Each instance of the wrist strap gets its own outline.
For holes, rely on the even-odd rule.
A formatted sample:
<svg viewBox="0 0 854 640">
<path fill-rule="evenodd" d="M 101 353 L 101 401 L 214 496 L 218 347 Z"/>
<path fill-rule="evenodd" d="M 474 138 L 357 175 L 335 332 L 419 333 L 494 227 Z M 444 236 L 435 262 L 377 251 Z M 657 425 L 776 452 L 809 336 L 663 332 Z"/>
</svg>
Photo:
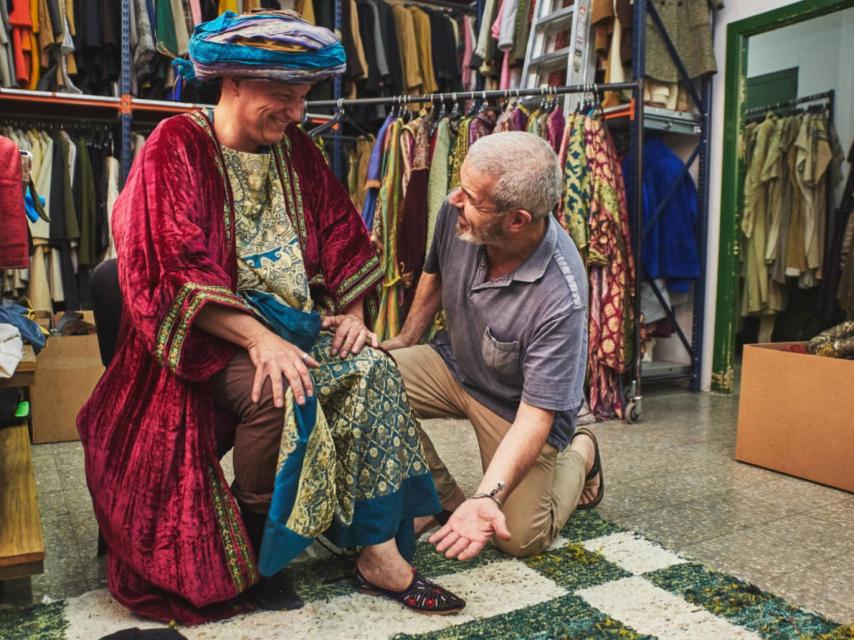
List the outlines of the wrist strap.
<svg viewBox="0 0 854 640">
<path fill-rule="evenodd" d="M 471 499 L 475 499 L 486 498 L 491 499 L 500 508 L 504 507 L 501 501 L 493 495 L 484 493 L 480 493 L 472 496 L 471 495 Z"/>
<path fill-rule="evenodd" d="M 476 493 L 471 497 L 475 499 L 484 498 L 488 498 L 492 500 L 496 503 L 499 508 L 503 508 L 503 504 L 500 499 L 496 497 L 499 492 L 504 488 L 505 484 L 503 481 L 499 480 L 496 486 L 493 490 L 488 493 Z"/>
</svg>

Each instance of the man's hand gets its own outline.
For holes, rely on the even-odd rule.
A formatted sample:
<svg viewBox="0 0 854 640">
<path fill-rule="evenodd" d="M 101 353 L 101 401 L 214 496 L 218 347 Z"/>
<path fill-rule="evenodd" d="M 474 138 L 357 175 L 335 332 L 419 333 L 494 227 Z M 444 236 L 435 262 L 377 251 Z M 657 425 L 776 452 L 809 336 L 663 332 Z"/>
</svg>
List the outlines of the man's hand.
<svg viewBox="0 0 854 640">
<path fill-rule="evenodd" d="M 256 403 L 260 400 L 262 388 L 266 379 L 270 377 L 275 406 L 280 408 L 284 406 L 285 386 L 282 378 L 288 382 L 293 391 L 297 403 L 301 405 L 305 403 L 306 396 L 311 397 L 314 393 L 312 380 L 308 368 L 319 368 L 319 363 L 294 345 L 284 340 L 268 330 L 264 330 L 250 340 L 246 348 L 251 360 L 256 368 L 252 391 L 252 401 Z"/>
<path fill-rule="evenodd" d="M 342 359 L 351 354 L 358 354 L 366 344 L 376 349 L 379 345 L 377 336 L 367 328 L 362 320 L 354 315 L 344 314 L 323 317 L 322 329 L 335 329 L 335 334 L 331 350 L 332 356 L 339 355 Z"/>
<path fill-rule="evenodd" d="M 412 346 L 414 342 L 410 340 L 401 333 L 399 335 L 382 342 L 380 348 L 386 351 L 391 351 Z"/>
<path fill-rule="evenodd" d="M 435 545 L 437 552 L 443 552 L 447 558 L 457 558 L 462 561 L 476 557 L 490 539 L 493 534 L 504 540 L 510 539 L 511 535 L 506 525 L 506 518 L 494 501 L 487 498 L 481 499 L 469 499 L 456 509 L 446 524 L 429 538 L 429 542 Z"/>
</svg>

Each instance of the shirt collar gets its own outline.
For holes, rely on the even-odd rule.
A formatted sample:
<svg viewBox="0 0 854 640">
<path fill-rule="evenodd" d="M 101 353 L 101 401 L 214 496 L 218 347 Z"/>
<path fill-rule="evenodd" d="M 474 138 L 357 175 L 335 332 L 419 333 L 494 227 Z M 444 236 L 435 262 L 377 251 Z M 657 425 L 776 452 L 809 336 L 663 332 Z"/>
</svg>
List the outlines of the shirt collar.
<svg viewBox="0 0 854 640">
<path fill-rule="evenodd" d="M 547 218 L 547 227 L 543 238 L 540 244 L 534 252 L 512 275 L 513 281 L 526 282 L 534 282 L 540 279 L 544 274 L 553 255 L 557 240 L 557 235 L 556 222 L 550 214 Z"/>
</svg>

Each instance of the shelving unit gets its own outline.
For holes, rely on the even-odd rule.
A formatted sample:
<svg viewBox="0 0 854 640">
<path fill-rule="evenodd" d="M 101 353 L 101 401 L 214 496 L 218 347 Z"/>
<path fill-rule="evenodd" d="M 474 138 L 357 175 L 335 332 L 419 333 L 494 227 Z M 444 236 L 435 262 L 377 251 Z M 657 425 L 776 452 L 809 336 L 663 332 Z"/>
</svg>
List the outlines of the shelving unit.
<svg viewBox="0 0 854 640">
<path fill-rule="evenodd" d="M 699 214 L 697 241 L 700 266 L 700 275 L 694 288 L 690 337 L 681 329 L 672 307 L 665 302 L 656 286 L 643 271 L 641 259 L 645 231 L 643 212 L 637 207 L 632 223 L 636 269 L 636 281 L 635 318 L 640 318 L 640 290 L 642 282 L 648 282 L 673 323 L 676 335 L 689 354 L 690 364 L 663 362 L 642 362 L 641 350 L 640 322 L 635 323 L 634 349 L 635 361 L 628 379 L 626 420 L 631 423 L 640 418 L 642 410 L 642 383 L 688 379 L 692 391 L 699 391 L 701 387 L 702 353 L 705 313 L 706 271 L 706 252 L 708 229 L 709 171 L 709 149 L 711 118 L 711 78 L 707 76 L 699 80 L 699 91 L 688 75 L 684 65 L 663 24 L 652 0 L 639 0 L 634 6 L 632 78 L 639 83 L 639 91 L 635 95 L 635 104 L 642 104 L 645 72 L 647 16 L 658 31 L 679 73 L 680 79 L 690 95 L 697 113 L 687 113 L 646 106 L 631 122 L 633 148 L 642 150 L 644 132 L 648 130 L 696 136 L 698 141 L 685 166 L 686 173 L 695 162 L 699 162 L 697 186 Z M 632 116 L 631 105 L 610 111 L 605 118 L 617 121 Z M 642 200 L 642 169 L 636 165 L 635 194 L 626 194 L 637 202 Z M 653 212 L 654 219 L 660 212 Z"/>
</svg>

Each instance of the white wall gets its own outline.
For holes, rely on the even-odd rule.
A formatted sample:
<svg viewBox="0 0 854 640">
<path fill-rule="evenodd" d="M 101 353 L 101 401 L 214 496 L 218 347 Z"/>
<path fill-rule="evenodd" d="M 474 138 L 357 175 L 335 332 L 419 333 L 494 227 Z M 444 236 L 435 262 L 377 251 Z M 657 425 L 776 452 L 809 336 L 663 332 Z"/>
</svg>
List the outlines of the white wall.
<svg viewBox="0 0 854 640">
<path fill-rule="evenodd" d="M 794 67 L 798 67 L 798 98 L 832 89 L 836 90 L 835 101 L 835 124 L 841 142 L 846 153 L 851 142 L 854 129 L 851 106 L 854 102 L 854 70 L 851 65 L 854 60 L 854 7 L 765 33 L 750 38 L 748 54 L 748 78 Z"/>
<path fill-rule="evenodd" d="M 702 388 L 709 389 L 711 379 L 718 273 L 722 167 L 723 129 L 726 74 L 725 66 L 726 62 L 727 28 L 728 24 L 794 3 L 795 0 L 729 0 L 723 9 L 717 12 L 715 30 L 715 52 L 719 72 L 714 76 L 713 85 L 712 132 L 710 144 L 710 162 L 709 237 L 707 259 L 707 283 L 704 337 Z M 852 83 L 851 61 L 854 57 L 851 41 L 854 36 L 845 38 L 846 55 L 839 58 L 840 62 L 847 62 L 849 66 L 848 83 Z"/>
</svg>

